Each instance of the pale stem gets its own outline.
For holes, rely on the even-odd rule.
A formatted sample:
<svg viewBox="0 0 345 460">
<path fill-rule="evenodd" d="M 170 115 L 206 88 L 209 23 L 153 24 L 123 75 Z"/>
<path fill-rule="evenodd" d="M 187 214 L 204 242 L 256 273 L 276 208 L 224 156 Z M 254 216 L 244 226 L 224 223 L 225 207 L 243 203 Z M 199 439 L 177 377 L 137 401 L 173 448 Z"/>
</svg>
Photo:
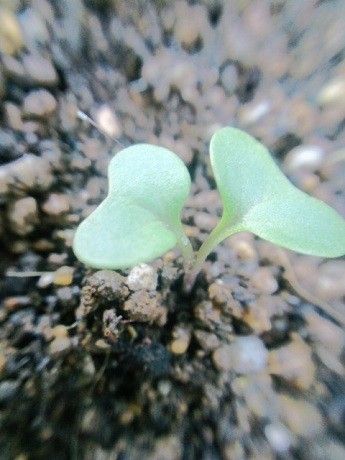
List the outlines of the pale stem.
<svg viewBox="0 0 345 460">
<path fill-rule="evenodd" d="M 196 260 L 193 266 L 193 271 L 198 272 L 209 254 L 212 252 L 215 247 L 225 239 L 236 233 L 243 231 L 240 225 L 235 225 L 229 226 L 227 223 L 220 221 L 216 228 L 215 228 L 204 242 L 200 248 L 197 253 Z"/>
</svg>

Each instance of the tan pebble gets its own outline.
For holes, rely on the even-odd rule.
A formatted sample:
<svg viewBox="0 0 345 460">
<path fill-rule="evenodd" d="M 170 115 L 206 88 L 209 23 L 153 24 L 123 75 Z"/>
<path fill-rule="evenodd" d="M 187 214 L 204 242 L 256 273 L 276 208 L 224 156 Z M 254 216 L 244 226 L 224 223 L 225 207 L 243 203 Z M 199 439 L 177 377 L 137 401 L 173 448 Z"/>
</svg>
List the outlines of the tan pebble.
<svg viewBox="0 0 345 460">
<path fill-rule="evenodd" d="M 325 427 L 324 421 L 318 409 L 306 401 L 294 399 L 287 395 L 281 395 L 279 398 L 281 416 L 293 433 L 300 436 L 309 437 L 313 437 L 323 431 Z"/>
<path fill-rule="evenodd" d="M 19 131 L 23 130 L 23 122 L 21 116 L 21 111 L 19 107 L 18 106 L 11 102 L 6 101 L 3 106 L 3 110 L 4 116 L 9 127 L 15 131 Z"/>
<path fill-rule="evenodd" d="M 2 373 L 5 368 L 7 360 L 5 354 L 1 352 L 0 353 L 0 374 Z"/>
<path fill-rule="evenodd" d="M 199 233 L 199 228 L 195 226 L 191 226 L 185 225 L 184 228 L 186 235 L 186 236 L 190 238 L 193 237 L 195 238 L 198 237 Z"/>
<path fill-rule="evenodd" d="M 60 286 L 68 286 L 72 283 L 73 279 L 74 269 L 73 267 L 63 266 L 54 272 L 54 284 Z"/>
<path fill-rule="evenodd" d="M 186 340 L 182 339 L 176 339 L 172 341 L 169 346 L 170 350 L 172 353 L 177 355 L 184 354 L 188 348 L 188 343 Z"/>
<path fill-rule="evenodd" d="M 271 323 L 268 309 L 257 304 L 249 305 L 249 310 L 245 312 L 243 316 L 243 320 L 252 328 L 254 332 L 260 335 L 261 334 L 270 330 L 271 328 Z"/>
<path fill-rule="evenodd" d="M 39 252 L 49 252 L 53 251 L 55 247 L 53 242 L 47 239 L 43 238 L 37 240 L 32 244 L 33 248 Z"/>
<path fill-rule="evenodd" d="M 244 240 L 239 240 L 232 246 L 234 251 L 235 251 L 239 258 L 243 260 L 249 261 L 257 259 L 257 254 L 253 246 L 254 245 L 249 242 Z"/>
<path fill-rule="evenodd" d="M 49 345 L 49 352 L 54 355 L 54 354 L 58 354 L 63 352 L 69 349 L 71 345 L 71 343 L 70 338 L 66 337 L 56 337 Z"/>
<path fill-rule="evenodd" d="M 3 303 L 4 307 L 7 311 L 14 311 L 19 308 L 25 306 L 27 306 L 30 302 L 30 298 L 27 296 L 13 296 L 11 297 L 6 297 Z"/>
<path fill-rule="evenodd" d="M 180 327 L 175 327 L 172 334 L 174 339 L 170 342 L 169 346 L 170 350 L 172 353 L 177 355 L 184 354 L 187 350 L 189 346 L 191 338 L 191 335 L 190 330 Z"/>
<path fill-rule="evenodd" d="M 200 229 L 204 231 L 211 231 L 217 224 L 218 220 L 219 220 L 217 216 L 204 212 L 199 212 L 195 214 L 194 219 L 195 225 Z"/>
<path fill-rule="evenodd" d="M 56 326 L 52 328 L 52 333 L 55 338 L 68 337 L 68 330 L 66 326 L 62 325 L 56 325 Z"/>
<path fill-rule="evenodd" d="M 336 355 L 339 356 L 341 353 L 345 344 L 345 333 L 343 329 L 336 325 L 332 322 L 321 316 L 313 310 L 309 309 L 304 314 L 307 324 L 307 329 L 312 339 L 326 347 Z"/>
<path fill-rule="evenodd" d="M 25 116 L 42 117 L 48 116 L 52 114 L 56 110 L 57 104 L 56 100 L 51 93 L 44 89 L 40 89 L 38 90 L 32 91 L 25 97 L 23 107 L 23 112 Z"/>
<path fill-rule="evenodd" d="M 163 255 L 164 264 L 165 263 L 167 264 L 172 262 L 176 259 L 176 255 L 174 251 L 170 251 Z"/>
<path fill-rule="evenodd" d="M 270 351 L 268 361 L 270 374 L 281 376 L 292 383 L 297 387 L 303 390 L 309 389 L 315 379 L 315 365 L 312 359 L 312 350 L 296 333 L 293 337 L 292 342 L 287 345 L 278 348 L 274 350 Z"/>
<path fill-rule="evenodd" d="M 11 204 L 9 208 L 8 217 L 9 223 L 11 228 L 17 235 L 24 236 L 32 232 L 39 221 L 38 214 L 38 209 L 36 200 L 32 197 L 28 196 L 15 201 Z"/>
<path fill-rule="evenodd" d="M 217 369 L 223 371 L 228 371 L 232 368 L 230 356 L 231 350 L 230 345 L 223 345 L 214 351 L 212 358 L 214 364 Z"/>
<path fill-rule="evenodd" d="M 220 342 L 218 338 L 215 334 L 211 333 L 201 330 L 194 330 L 194 335 L 197 340 L 202 348 L 206 351 L 210 351 L 214 350 L 219 347 Z"/>
<path fill-rule="evenodd" d="M 47 201 L 43 204 L 42 208 L 44 212 L 50 215 L 54 216 L 58 216 L 67 212 L 69 212 L 68 211 L 70 207 L 70 203 L 68 197 L 64 194 L 51 193 L 49 196 Z"/>
<path fill-rule="evenodd" d="M 110 345 L 102 339 L 100 339 L 95 342 L 95 346 L 100 349 L 104 349 L 103 350 L 111 348 L 110 347 Z"/>
<path fill-rule="evenodd" d="M 260 267 L 254 274 L 251 279 L 251 284 L 257 289 L 261 292 L 267 294 L 271 294 L 278 290 L 278 283 L 272 274 L 270 269 L 267 267 Z"/>
<path fill-rule="evenodd" d="M 14 13 L 6 8 L 0 6 L 0 52 L 11 55 L 16 53 L 22 48 L 23 44 L 23 38 L 19 23 Z"/>
<path fill-rule="evenodd" d="M 220 322 L 220 310 L 216 308 L 213 307 L 212 302 L 204 301 L 203 301 L 195 307 L 194 312 L 194 316 L 201 321 L 207 324 L 218 323 Z"/>
<path fill-rule="evenodd" d="M 27 54 L 23 56 L 22 61 L 24 67 L 30 78 L 32 79 L 33 83 L 46 86 L 55 86 L 58 82 L 58 75 L 52 61 L 48 58 L 43 57 L 38 54 Z"/>
</svg>

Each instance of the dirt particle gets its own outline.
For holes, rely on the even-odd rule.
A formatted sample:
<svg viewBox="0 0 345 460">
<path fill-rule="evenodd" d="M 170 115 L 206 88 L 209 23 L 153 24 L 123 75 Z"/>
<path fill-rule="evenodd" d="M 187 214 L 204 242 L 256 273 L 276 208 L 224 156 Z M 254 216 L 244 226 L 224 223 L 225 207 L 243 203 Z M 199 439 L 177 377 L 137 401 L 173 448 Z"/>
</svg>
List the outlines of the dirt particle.
<svg viewBox="0 0 345 460">
<path fill-rule="evenodd" d="M 123 310 L 128 313 L 130 320 L 136 321 L 147 322 L 151 324 L 155 323 L 159 326 L 163 326 L 167 320 L 167 309 L 160 305 L 161 297 L 155 294 L 151 294 L 144 290 L 140 290 L 133 293 L 129 298 L 123 305 Z"/>
</svg>

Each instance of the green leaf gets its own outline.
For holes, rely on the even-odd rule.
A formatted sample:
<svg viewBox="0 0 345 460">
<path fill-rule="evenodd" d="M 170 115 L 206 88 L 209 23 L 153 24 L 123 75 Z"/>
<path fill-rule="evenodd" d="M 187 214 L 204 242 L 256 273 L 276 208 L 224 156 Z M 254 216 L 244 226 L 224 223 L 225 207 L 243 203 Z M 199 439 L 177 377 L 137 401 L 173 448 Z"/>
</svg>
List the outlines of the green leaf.
<svg viewBox="0 0 345 460">
<path fill-rule="evenodd" d="M 217 244 L 232 234 L 242 231 L 249 231 L 280 246 L 306 254 L 327 257 L 337 257 L 345 254 L 345 221 L 337 212 L 323 202 L 308 195 L 295 187 L 282 173 L 265 147 L 249 135 L 238 129 L 228 127 L 217 131 L 211 139 L 210 150 L 211 163 L 217 185 L 223 204 L 223 215 L 220 222 L 200 249 L 198 263 L 202 262 Z"/>
<path fill-rule="evenodd" d="M 191 258 L 192 250 L 188 238 L 184 235 L 180 217 L 181 211 L 190 190 L 190 176 L 183 162 L 172 152 L 164 148 L 147 144 L 137 144 L 120 151 L 112 160 L 108 168 L 109 184 L 109 194 L 99 207 L 79 225 L 74 238 L 73 248 L 77 258 L 90 267 L 113 269 L 126 268 L 152 260 L 178 245 L 186 259 Z"/>
</svg>

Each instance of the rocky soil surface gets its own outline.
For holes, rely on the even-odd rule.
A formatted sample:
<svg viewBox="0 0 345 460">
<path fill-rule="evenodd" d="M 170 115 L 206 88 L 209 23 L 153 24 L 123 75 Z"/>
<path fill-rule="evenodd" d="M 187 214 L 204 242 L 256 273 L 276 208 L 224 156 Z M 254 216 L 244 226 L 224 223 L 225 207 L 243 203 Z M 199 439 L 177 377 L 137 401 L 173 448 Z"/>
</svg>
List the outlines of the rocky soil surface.
<svg viewBox="0 0 345 460">
<path fill-rule="evenodd" d="M 248 234 L 239 234 L 224 242 L 207 260 L 190 294 L 183 292 L 183 266 L 179 254 L 173 250 L 151 264 L 139 266 L 125 272 L 88 270 L 74 258 L 71 245 L 75 228 L 103 199 L 107 190 L 106 168 L 111 157 L 122 147 L 143 141 L 171 148 L 185 161 L 193 178 L 192 193 L 182 216 L 188 235 L 197 249 L 220 217 L 221 207 L 209 169 L 208 146 L 212 132 L 224 125 L 238 126 L 265 142 L 288 177 L 303 190 L 324 200 L 345 216 L 345 3 L 341 0 L 327 1 L 305 0 L 166 1 L 76 0 L 0 0 L 0 458 L 6 460 L 54 459 L 201 460 L 281 459 L 344 460 L 345 378 L 344 362 L 345 260 L 325 260 L 288 253 Z M 87 120 L 89 116 L 98 126 L 98 130 Z"/>
</svg>

